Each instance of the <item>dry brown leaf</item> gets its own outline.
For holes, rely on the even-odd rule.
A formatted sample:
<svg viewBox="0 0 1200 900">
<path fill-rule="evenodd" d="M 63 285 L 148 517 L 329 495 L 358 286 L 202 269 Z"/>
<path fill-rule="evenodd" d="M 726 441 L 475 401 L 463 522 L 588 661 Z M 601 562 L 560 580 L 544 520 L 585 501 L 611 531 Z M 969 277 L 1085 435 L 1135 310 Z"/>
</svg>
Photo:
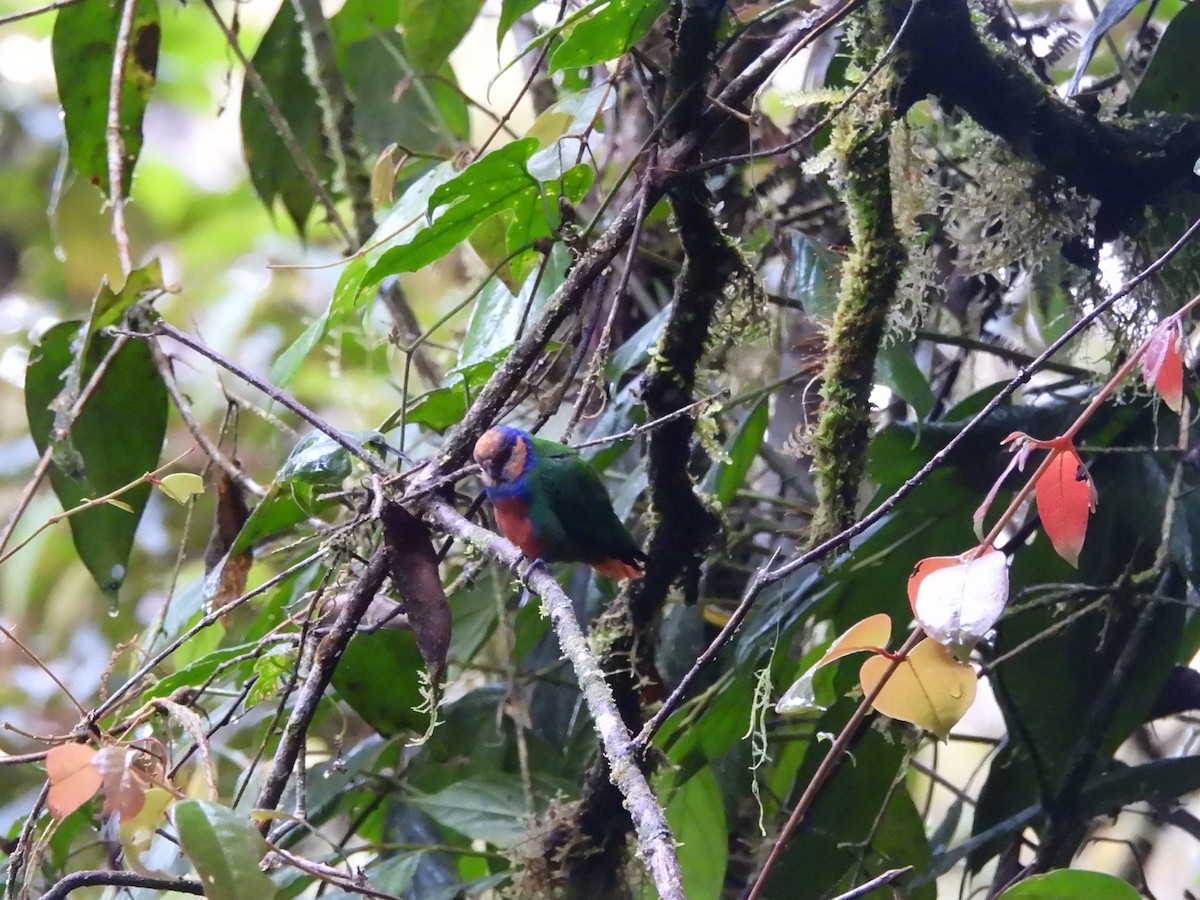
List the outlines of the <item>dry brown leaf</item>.
<svg viewBox="0 0 1200 900">
<path fill-rule="evenodd" d="M 59 745 L 49 750 L 46 757 L 47 776 L 50 786 L 47 798 L 47 806 L 52 816 L 57 819 L 65 818 L 94 796 L 101 785 L 101 775 L 93 764 L 97 751 L 89 745 L 73 743 Z"/>
</svg>

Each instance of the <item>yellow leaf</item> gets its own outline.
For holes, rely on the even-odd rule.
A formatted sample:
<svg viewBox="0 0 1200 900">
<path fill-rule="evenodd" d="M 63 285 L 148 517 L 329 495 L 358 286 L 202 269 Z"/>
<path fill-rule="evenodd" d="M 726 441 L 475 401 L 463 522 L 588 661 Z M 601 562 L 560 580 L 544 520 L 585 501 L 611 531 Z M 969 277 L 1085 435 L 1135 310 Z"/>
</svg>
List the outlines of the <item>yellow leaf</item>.
<svg viewBox="0 0 1200 900">
<path fill-rule="evenodd" d="M 185 504 L 194 495 L 202 494 L 204 490 L 203 478 L 193 473 L 175 473 L 164 476 L 157 485 L 163 493 L 180 504 Z"/>
<path fill-rule="evenodd" d="M 944 739 L 971 706 L 976 694 L 976 674 L 970 666 L 957 660 L 948 650 L 935 640 L 928 638 L 920 642 L 892 674 L 873 703 L 874 708 L 885 715 L 915 724 Z M 877 686 L 892 663 L 889 659 L 876 655 L 867 660 L 860 669 L 860 684 L 867 695 Z"/>
<path fill-rule="evenodd" d="M 888 614 L 880 613 L 868 617 L 853 625 L 837 638 L 817 664 L 821 666 L 854 652 L 873 651 L 886 647 L 891 637 L 891 622 Z"/>
<path fill-rule="evenodd" d="M 125 502 L 115 499 L 109 499 L 105 501 L 108 505 L 110 505 L 132 514 L 134 511 L 132 506 Z"/>
</svg>

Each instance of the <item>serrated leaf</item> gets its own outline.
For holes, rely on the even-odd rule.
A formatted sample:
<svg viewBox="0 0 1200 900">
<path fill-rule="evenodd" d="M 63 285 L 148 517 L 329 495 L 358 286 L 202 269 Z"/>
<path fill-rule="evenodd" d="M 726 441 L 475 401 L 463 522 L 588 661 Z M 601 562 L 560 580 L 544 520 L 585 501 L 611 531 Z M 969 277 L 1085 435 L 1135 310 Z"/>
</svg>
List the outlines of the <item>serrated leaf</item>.
<svg viewBox="0 0 1200 900">
<path fill-rule="evenodd" d="M 176 805 L 172 814 L 181 847 L 198 874 L 208 900 L 245 900 L 250 897 L 260 900 L 272 900 L 276 893 L 276 886 L 258 866 L 267 849 L 264 839 L 244 815 L 213 802 L 189 799 Z"/>
<path fill-rule="evenodd" d="M 875 710 L 888 716 L 915 724 L 944 739 L 971 706 L 975 697 L 977 685 L 975 672 L 970 666 L 958 660 L 936 640 L 927 637 L 915 647 L 893 672 L 872 705 Z M 865 661 L 860 669 L 860 683 L 864 693 L 870 693 L 881 680 L 892 661 L 876 654 Z"/>
<path fill-rule="evenodd" d="M 192 473 L 173 473 L 163 477 L 157 485 L 161 491 L 173 500 L 181 505 L 186 504 L 191 497 L 204 493 L 204 484 L 202 476 Z"/>
<path fill-rule="evenodd" d="M 1073 448 L 1062 450 L 1050 450 L 1056 456 L 1039 478 L 1035 486 L 1037 507 L 1043 528 L 1058 554 L 1073 566 L 1078 567 L 1078 558 L 1085 539 L 1088 519 L 1096 504 L 1096 491 L 1088 471 Z"/>
<path fill-rule="evenodd" d="M 1121 879 L 1108 874 L 1090 871 L 1062 869 L 1023 880 L 1004 891 L 996 900 L 1138 900 L 1142 895 L 1128 883 Z"/>
<path fill-rule="evenodd" d="M 959 658 L 963 658 L 992 629 L 1007 603 L 1009 582 L 1007 557 L 1002 552 L 992 550 L 974 558 L 960 560 L 950 566 L 938 566 L 920 576 L 913 608 L 917 621 L 928 636 L 942 644 Z M 918 566 L 918 573 L 922 568 L 923 560 Z"/>
<path fill-rule="evenodd" d="M 618 58 L 643 37 L 667 8 L 666 0 L 613 0 L 576 25 L 552 55 L 550 68 L 553 73 L 566 68 L 580 68 Z"/>
<path fill-rule="evenodd" d="M 52 41 L 52 54 L 62 108 L 70 161 L 75 170 L 108 196 L 110 192 L 106 130 L 114 53 L 122 11 L 120 3 L 79 3 L 60 9 L 55 20 Z M 123 147 L 122 170 L 122 192 L 126 197 L 143 143 L 142 121 L 155 81 L 161 32 L 157 0 L 139 0 L 135 10 L 119 105 L 119 126 Z"/>
<path fill-rule="evenodd" d="M 71 428 L 70 437 L 79 467 L 67 471 L 57 459 L 49 472 L 53 489 L 64 509 L 73 509 L 89 499 L 99 497 L 129 485 L 156 467 L 166 430 L 168 397 L 146 342 L 130 341 L 113 355 L 100 383 Z M 120 496 L 132 513 L 104 504 L 81 512 L 68 518 L 76 551 L 103 592 L 113 597 L 123 582 L 136 528 L 150 492 L 149 483 L 136 486 Z M 64 322 L 49 329 L 32 351 L 26 372 L 25 401 L 30 433 L 40 454 L 56 439 L 56 417 L 51 407 L 58 399 L 63 375 L 74 365 L 81 325 L 76 322 Z M 85 384 L 113 344 L 113 339 L 101 333 L 89 341 L 80 375 Z"/>
</svg>

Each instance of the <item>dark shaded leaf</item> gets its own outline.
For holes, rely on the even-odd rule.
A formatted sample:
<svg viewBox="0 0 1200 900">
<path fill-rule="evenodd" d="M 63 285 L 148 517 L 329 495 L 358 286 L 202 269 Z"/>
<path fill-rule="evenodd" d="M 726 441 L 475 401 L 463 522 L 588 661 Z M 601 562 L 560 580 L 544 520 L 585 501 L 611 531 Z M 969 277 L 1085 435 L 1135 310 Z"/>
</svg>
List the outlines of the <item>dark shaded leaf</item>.
<svg viewBox="0 0 1200 900">
<path fill-rule="evenodd" d="M 62 106 L 70 161 L 77 172 L 109 196 L 110 190 L 106 132 L 115 47 L 122 11 L 121 3 L 78 3 L 60 10 L 55 20 L 52 43 L 55 72 Z M 139 0 L 134 17 L 121 92 L 119 122 L 123 147 L 122 170 L 122 193 L 127 196 L 143 141 L 142 120 L 155 81 L 161 32 L 157 0 Z"/>
<path fill-rule="evenodd" d="M 1152 112 L 1191 114 L 1200 111 L 1200 76 L 1195 65 L 1195 48 L 1200 45 L 1200 5 L 1186 4 L 1175 14 L 1159 42 L 1149 66 L 1130 100 L 1130 114 L 1137 116 Z"/>
<path fill-rule="evenodd" d="M 716 900 L 721 896 L 728 859 L 728 838 L 724 804 L 713 767 L 705 767 L 669 794 L 665 810 L 672 832 L 682 838 L 678 854 L 685 896 L 692 900 Z"/>
<path fill-rule="evenodd" d="M 472 840 L 482 840 L 501 846 L 513 846 L 525 836 L 527 812 L 522 788 L 517 778 L 497 775 L 489 778 L 471 778 L 459 780 L 436 794 L 408 798 L 407 803 L 420 809 L 445 826 L 451 828 Z"/>
<path fill-rule="evenodd" d="M 438 565 L 438 557 L 426 525 L 398 504 L 388 503 L 384 505 L 382 517 L 386 544 L 392 552 L 392 582 L 403 599 L 403 610 L 414 633 L 432 683 L 439 683 L 443 674 L 451 635 L 451 614 L 442 586 Z"/>
<path fill-rule="evenodd" d="M 166 429 L 168 399 L 166 389 L 146 343 L 134 340 L 114 355 L 103 378 L 69 431 L 79 468 L 67 472 L 57 460 L 50 470 L 51 483 L 65 511 L 134 482 L 156 466 Z M 136 528 L 151 488 L 147 482 L 123 494 L 121 500 L 132 509 L 132 513 L 109 505 L 98 506 L 68 518 L 76 550 L 102 591 L 113 596 L 123 582 Z M 25 399 L 29 427 L 39 453 L 62 438 L 52 407 L 59 396 L 64 375 L 75 363 L 81 327 L 79 322 L 64 322 L 49 329 L 32 351 L 26 374 Z M 97 334 L 88 344 L 80 381 L 86 383 L 113 343 L 113 338 Z"/>
<path fill-rule="evenodd" d="M 413 634 L 406 630 L 385 629 L 369 633 L 359 631 L 350 641 L 334 673 L 332 682 L 340 697 L 370 726 L 384 736 L 408 733 L 423 734 L 429 726 L 428 713 L 419 710 L 426 699 L 421 695 L 419 674 L 424 663 Z"/>
<path fill-rule="evenodd" d="M 321 111 L 315 89 L 305 73 L 305 54 L 300 27 L 292 4 L 283 2 L 250 60 L 269 90 L 272 99 L 289 125 L 300 148 L 322 181 L 328 182 L 334 166 L 322 147 Z M 277 199 L 281 200 L 288 215 L 302 236 L 305 232 L 307 219 L 316 199 L 313 187 L 301 173 L 247 79 L 243 86 L 241 101 L 241 128 L 244 153 L 255 192 L 269 211 Z"/>
<path fill-rule="evenodd" d="M 896 342 L 880 351 L 876 360 L 878 380 L 890 389 L 899 397 L 913 407 L 919 419 L 927 417 L 936 402 L 927 379 L 915 362 L 911 349 L 908 345 Z"/>
</svg>

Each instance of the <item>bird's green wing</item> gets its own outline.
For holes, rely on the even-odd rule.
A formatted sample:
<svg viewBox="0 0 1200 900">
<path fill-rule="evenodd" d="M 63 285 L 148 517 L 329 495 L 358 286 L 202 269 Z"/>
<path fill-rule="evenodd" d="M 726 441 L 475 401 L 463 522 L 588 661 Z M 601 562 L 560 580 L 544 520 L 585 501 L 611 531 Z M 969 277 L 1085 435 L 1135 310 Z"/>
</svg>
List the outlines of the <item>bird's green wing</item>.
<svg viewBox="0 0 1200 900">
<path fill-rule="evenodd" d="M 553 513 L 554 523 L 545 522 L 551 543 L 561 543 L 555 555 L 587 562 L 598 562 L 610 559 L 632 562 L 643 558 L 641 550 L 614 511 L 611 499 L 600 475 L 573 449 L 560 444 L 535 439 L 534 446 L 538 462 L 528 476 L 530 490 Z M 539 504 L 535 501 L 531 506 L 536 509 Z"/>
</svg>

